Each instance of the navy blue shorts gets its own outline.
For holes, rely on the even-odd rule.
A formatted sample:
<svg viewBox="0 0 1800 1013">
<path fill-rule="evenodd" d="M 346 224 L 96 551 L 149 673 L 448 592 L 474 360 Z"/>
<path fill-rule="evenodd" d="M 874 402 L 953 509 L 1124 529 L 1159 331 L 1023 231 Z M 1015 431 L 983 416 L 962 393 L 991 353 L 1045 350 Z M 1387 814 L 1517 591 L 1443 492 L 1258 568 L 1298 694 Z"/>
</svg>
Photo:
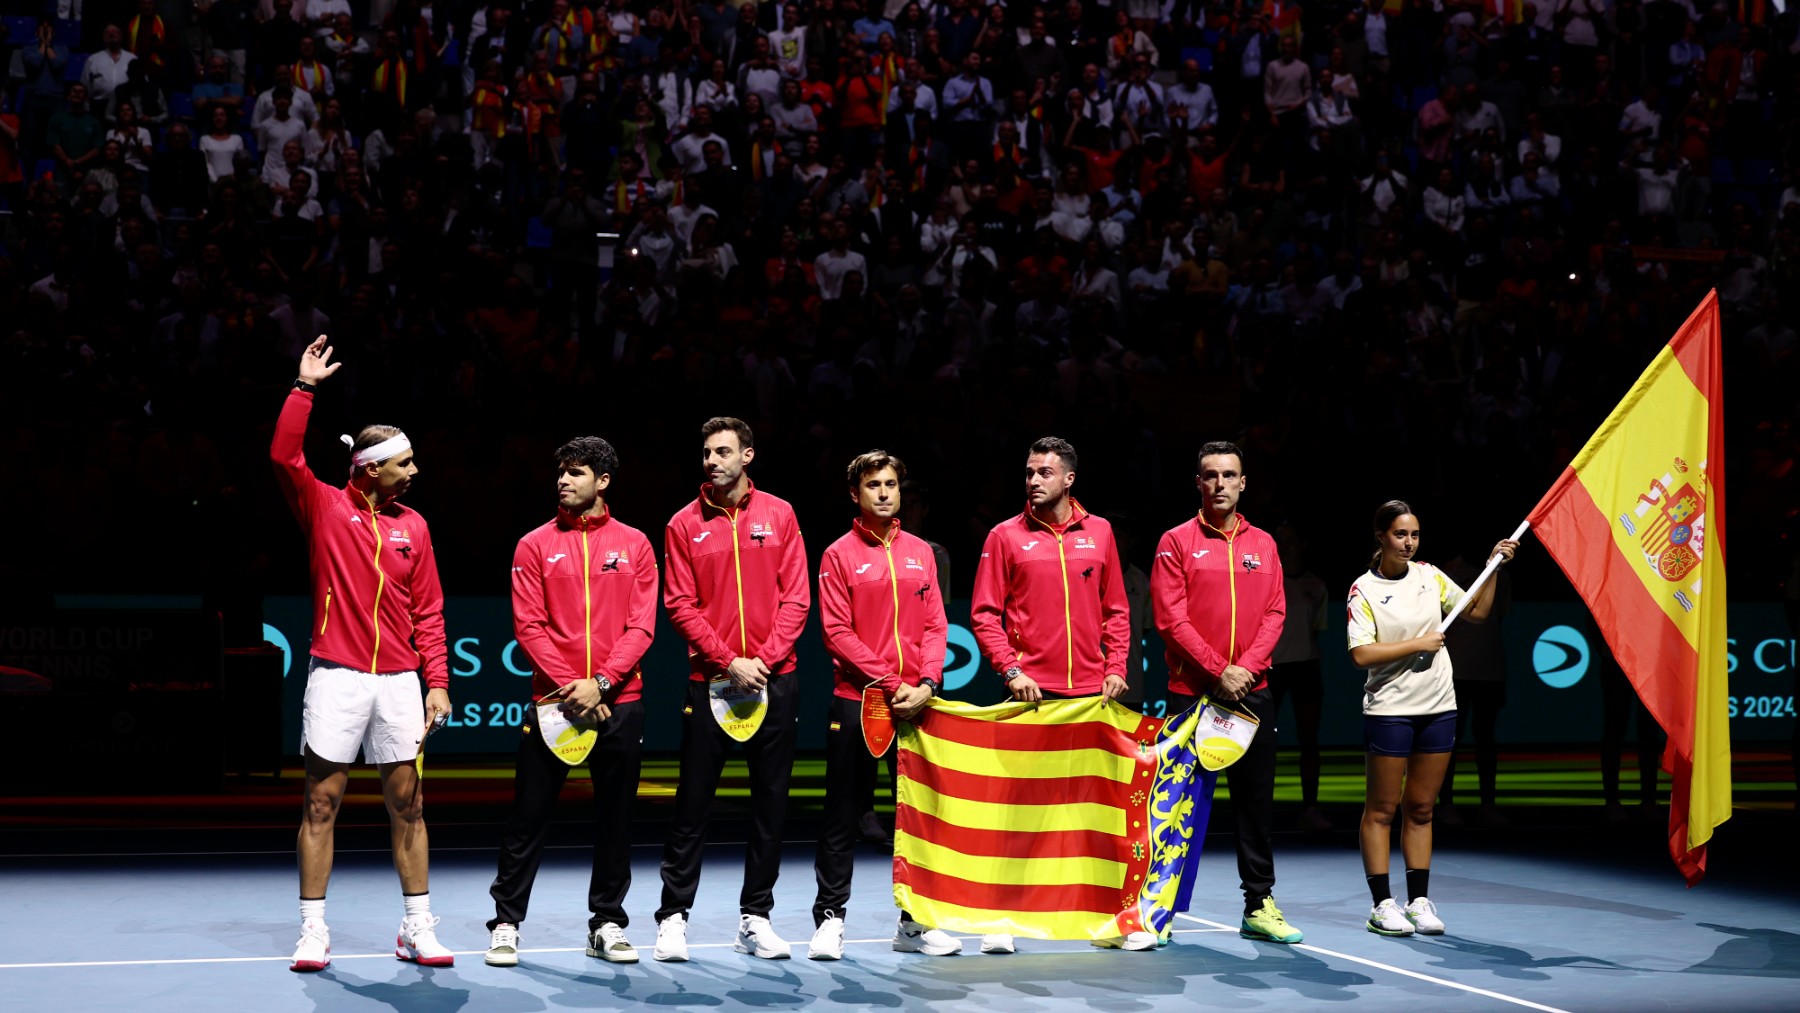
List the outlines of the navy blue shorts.
<svg viewBox="0 0 1800 1013">
<path fill-rule="evenodd" d="M 1453 710 L 1433 715 L 1403 716 L 1384 716 L 1364 715 L 1363 722 L 1365 750 L 1375 755 L 1404 757 L 1417 753 L 1445 753 L 1454 750 L 1457 725 L 1457 713 Z"/>
</svg>

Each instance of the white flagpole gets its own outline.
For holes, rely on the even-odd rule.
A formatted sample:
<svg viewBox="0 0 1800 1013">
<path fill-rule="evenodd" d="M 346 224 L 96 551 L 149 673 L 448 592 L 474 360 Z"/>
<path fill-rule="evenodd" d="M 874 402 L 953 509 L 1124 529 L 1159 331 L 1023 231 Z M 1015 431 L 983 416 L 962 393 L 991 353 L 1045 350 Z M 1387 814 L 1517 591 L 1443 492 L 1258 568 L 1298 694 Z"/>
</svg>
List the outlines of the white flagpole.
<svg viewBox="0 0 1800 1013">
<path fill-rule="evenodd" d="M 1473 600 L 1480 589 L 1502 562 L 1502 556 L 1495 554 L 1487 563 L 1483 570 L 1470 586 L 1466 588 L 1463 596 L 1449 614 L 1443 618 L 1436 630 L 1440 633 L 1444 633 L 1461 614 L 1466 606 Z M 1517 527 L 1508 540 L 1519 541 L 1530 527 L 1529 521 L 1524 521 Z"/>
</svg>

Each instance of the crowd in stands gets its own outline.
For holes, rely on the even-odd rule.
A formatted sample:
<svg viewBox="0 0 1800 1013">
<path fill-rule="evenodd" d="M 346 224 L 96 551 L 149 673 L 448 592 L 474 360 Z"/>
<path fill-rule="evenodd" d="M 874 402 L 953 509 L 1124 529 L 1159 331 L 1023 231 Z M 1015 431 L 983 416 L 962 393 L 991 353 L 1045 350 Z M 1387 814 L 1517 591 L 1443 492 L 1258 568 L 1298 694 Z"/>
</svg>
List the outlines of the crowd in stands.
<svg viewBox="0 0 1800 1013">
<path fill-rule="evenodd" d="M 757 480 L 796 503 L 816 554 L 846 520 L 842 465 L 875 445 L 906 457 L 965 591 L 982 532 L 1020 505 L 1020 466 L 1030 440 L 1054 432 L 1082 449 L 1081 500 L 1150 533 L 1190 512 L 1193 450 L 1210 437 L 1244 442 L 1253 519 L 1294 519 L 1313 534 L 1315 570 L 1348 576 L 1365 559 L 1369 508 L 1399 495 L 1483 547 L 1510 530 L 1704 294 L 1716 287 L 1725 308 L 1733 482 L 1733 592 L 1775 598 L 1800 490 L 1794 434 L 1800 234 L 1800 17 L 1778 0 L 1394 0 L 1222 3 L 1199 0 L 768 0 L 7 0 L 0 142 L 0 444 L 10 595 L 88 584 L 261 586 L 302 573 L 265 461 L 272 419 L 308 339 L 329 332 L 347 369 L 323 393 L 314 468 L 329 477 L 338 430 L 384 421 L 412 432 L 423 474 L 412 500 L 433 522 L 452 592 L 499 594 L 512 544 L 551 504 L 550 449 L 579 432 L 608 436 L 624 458 L 614 502 L 652 533 L 698 483 L 698 422 L 735 413 L 757 427 Z M 50 523 L 89 535 L 38 537 Z"/>
</svg>

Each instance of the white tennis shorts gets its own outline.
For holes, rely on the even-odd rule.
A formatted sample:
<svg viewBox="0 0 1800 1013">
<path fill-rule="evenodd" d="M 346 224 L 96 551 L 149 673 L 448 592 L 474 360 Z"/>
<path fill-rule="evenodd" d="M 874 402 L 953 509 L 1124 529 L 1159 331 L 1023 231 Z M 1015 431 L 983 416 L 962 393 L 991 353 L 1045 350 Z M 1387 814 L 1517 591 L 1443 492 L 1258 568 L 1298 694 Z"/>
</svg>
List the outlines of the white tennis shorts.
<svg viewBox="0 0 1800 1013">
<path fill-rule="evenodd" d="M 334 763 L 353 763 L 360 748 L 364 762 L 377 764 L 413 760 L 418 753 L 425 713 L 421 683 L 416 671 L 375 674 L 348 669 L 313 656 L 310 661 L 304 699 L 302 746 L 321 758 Z"/>
</svg>

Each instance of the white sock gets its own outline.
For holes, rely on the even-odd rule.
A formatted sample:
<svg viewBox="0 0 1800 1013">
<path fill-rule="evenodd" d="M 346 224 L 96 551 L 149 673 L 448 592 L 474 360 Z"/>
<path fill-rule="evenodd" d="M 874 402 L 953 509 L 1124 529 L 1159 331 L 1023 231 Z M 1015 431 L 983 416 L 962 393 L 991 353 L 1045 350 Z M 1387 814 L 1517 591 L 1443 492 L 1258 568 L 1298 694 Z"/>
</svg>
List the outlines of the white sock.
<svg viewBox="0 0 1800 1013">
<path fill-rule="evenodd" d="M 302 922 L 315 921 L 323 923 L 325 918 L 325 898 L 311 899 L 302 898 L 299 903 Z"/>
<path fill-rule="evenodd" d="M 408 920 L 429 917 L 430 913 L 430 903 L 429 892 L 413 895 L 403 895 L 405 910 L 405 916 Z"/>
</svg>

